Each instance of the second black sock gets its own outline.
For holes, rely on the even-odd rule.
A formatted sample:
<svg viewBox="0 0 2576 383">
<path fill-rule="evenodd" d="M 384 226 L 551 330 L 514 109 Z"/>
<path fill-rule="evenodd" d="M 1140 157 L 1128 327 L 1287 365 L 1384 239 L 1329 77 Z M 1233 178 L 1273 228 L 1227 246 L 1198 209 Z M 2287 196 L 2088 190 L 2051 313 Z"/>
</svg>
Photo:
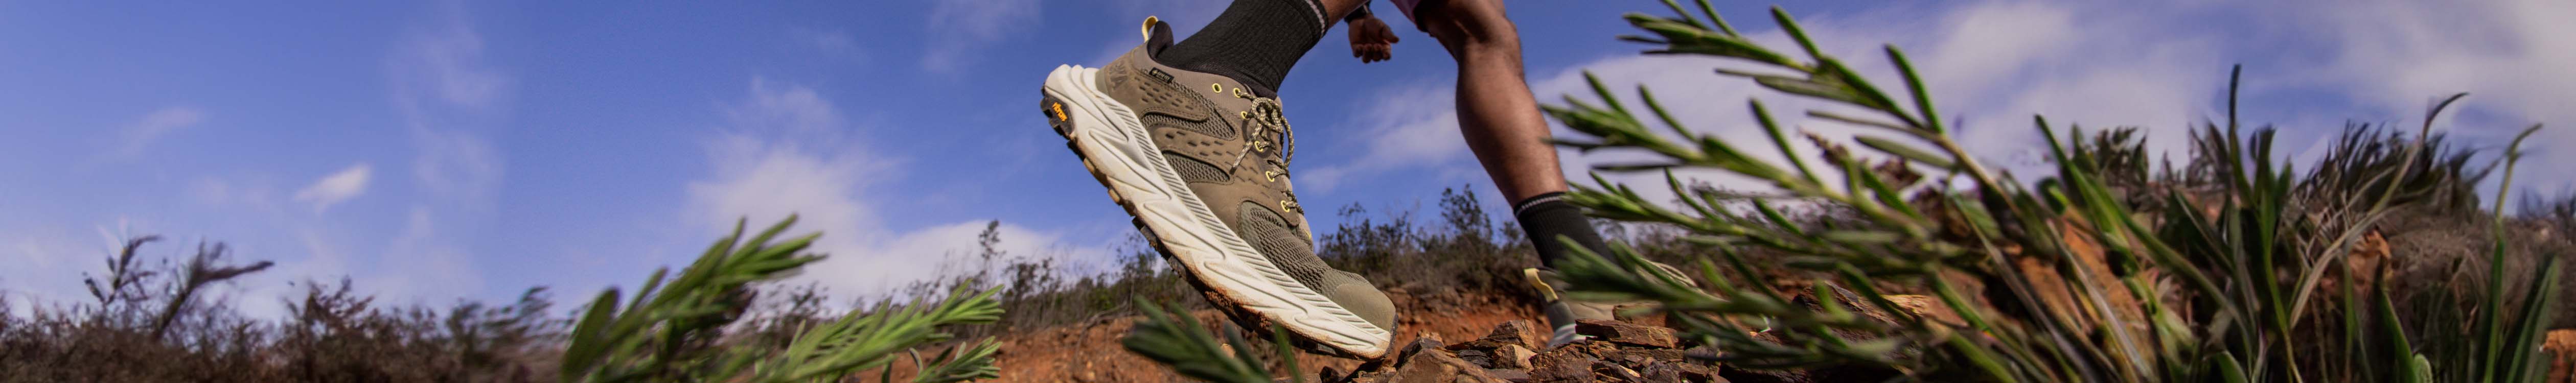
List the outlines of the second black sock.
<svg viewBox="0 0 2576 383">
<path fill-rule="evenodd" d="M 1290 68 L 1322 38 L 1328 25 L 1322 6 L 1315 0 L 1235 0 L 1225 10 L 1202 29 L 1158 54 L 1156 59 L 1167 65 L 1190 70 L 1224 75 L 1245 83 L 1252 93 L 1265 97 L 1274 97 Z"/>
<path fill-rule="evenodd" d="M 1557 238 L 1563 236 L 1591 251 L 1606 256 L 1607 247 L 1596 229 L 1578 206 L 1562 201 L 1562 191 L 1538 195 L 1514 204 L 1515 216 L 1528 235 L 1537 251 L 1543 266 L 1553 269 L 1573 252 Z"/>
</svg>

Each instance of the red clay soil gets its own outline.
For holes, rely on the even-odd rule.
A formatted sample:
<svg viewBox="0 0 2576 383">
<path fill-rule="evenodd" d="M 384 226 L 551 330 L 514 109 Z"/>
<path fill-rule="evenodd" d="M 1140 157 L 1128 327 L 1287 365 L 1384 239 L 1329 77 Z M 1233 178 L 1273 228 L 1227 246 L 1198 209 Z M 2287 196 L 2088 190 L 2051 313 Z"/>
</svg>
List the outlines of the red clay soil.
<svg viewBox="0 0 2576 383">
<path fill-rule="evenodd" d="M 1002 345 L 998 361 L 1002 377 L 995 382 L 1165 382 L 1181 380 L 1170 370 L 1125 350 L 1120 343 L 1138 317 L 1100 319 L 1078 325 L 1013 333 L 999 337 Z M 1442 293 L 1418 299 L 1399 290 L 1390 293 L 1402 315 L 1396 345 L 1408 344 L 1421 333 L 1428 332 L 1441 339 L 1456 340 L 1477 339 L 1502 322 L 1517 319 L 1543 322 L 1534 308 L 1512 297 L 1487 294 L 1468 294 Z M 1361 361 L 1301 353 L 1298 364 L 1310 375 L 1320 367 L 1331 367 L 1338 371 L 1351 371 Z M 1214 326 L 1224 319 L 1214 310 L 1199 310 L 1191 313 L 1205 325 Z"/>
</svg>

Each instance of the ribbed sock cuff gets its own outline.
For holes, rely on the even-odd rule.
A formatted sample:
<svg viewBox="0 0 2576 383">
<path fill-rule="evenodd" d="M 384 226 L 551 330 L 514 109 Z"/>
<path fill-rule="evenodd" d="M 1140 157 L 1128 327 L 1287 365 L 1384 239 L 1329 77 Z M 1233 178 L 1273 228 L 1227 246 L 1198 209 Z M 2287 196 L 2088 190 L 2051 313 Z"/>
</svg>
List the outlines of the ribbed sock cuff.
<svg viewBox="0 0 2576 383">
<path fill-rule="evenodd" d="M 1189 70 L 1224 75 L 1244 83 L 1256 95 L 1274 97 L 1290 68 L 1324 37 L 1328 23 L 1321 4 L 1316 0 L 1235 0 L 1205 27 L 1155 57 L 1164 64 Z"/>
<path fill-rule="evenodd" d="M 1558 239 L 1562 236 L 1597 254 L 1607 251 L 1603 240 L 1581 208 L 1562 200 L 1563 192 L 1542 194 L 1514 203 L 1514 213 L 1538 252 L 1542 265 L 1553 270 L 1566 257 L 1573 251 Z"/>
</svg>

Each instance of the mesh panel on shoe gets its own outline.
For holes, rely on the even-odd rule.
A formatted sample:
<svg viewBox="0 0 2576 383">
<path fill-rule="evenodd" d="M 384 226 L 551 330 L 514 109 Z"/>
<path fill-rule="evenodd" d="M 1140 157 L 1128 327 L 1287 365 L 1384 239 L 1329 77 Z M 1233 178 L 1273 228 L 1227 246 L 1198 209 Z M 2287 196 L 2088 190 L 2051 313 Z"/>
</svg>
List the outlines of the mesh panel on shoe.
<svg viewBox="0 0 2576 383">
<path fill-rule="evenodd" d="M 1324 274 L 1334 271 L 1312 253 L 1311 245 L 1306 237 L 1289 228 L 1283 218 L 1259 204 L 1247 201 L 1240 205 L 1239 232 L 1250 245 L 1301 283 L 1311 287 L 1321 287 Z"/>
<path fill-rule="evenodd" d="M 1154 81 L 1134 81 L 1142 92 L 1145 105 L 1138 106 L 1143 115 L 1139 121 L 1150 127 L 1169 127 L 1189 130 L 1221 139 L 1233 139 L 1236 133 L 1219 118 L 1208 118 L 1203 121 L 1193 122 L 1162 113 L 1158 113 L 1156 109 L 1181 109 L 1221 117 L 1222 112 L 1217 110 L 1214 104 L 1197 94 L 1170 82 Z"/>
<path fill-rule="evenodd" d="M 1226 173 L 1215 166 L 1201 161 L 1165 152 L 1164 156 L 1167 162 L 1171 164 L 1176 172 L 1187 182 L 1224 182 L 1227 178 Z"/>
<path fill-rule="evenodd" d="M 1343 309 L 1357 315 L 1382 329 L 1395 330 L 1395 309 L 1388 297 L 1359 275 L 1333 269 L 1312 253 L 1311 244 L 1306 236 L 1288 228 L 1283 218 L 1257 203 L 1247 201 L 1241 204 L 1239 233 L 1258 251 L 1301 283 L 1323 294 Z"/>
<path fill-rule="evenodd" d="M 1150 128 L 1171 128 L 1188 130 L 1220 139 L 1234 139 L 1234 130 L 1220 119 L 1209 119 L 1205 121 L 1194 122 L 1160 113 L 1150 112 L 1140 117 L 1140 122 Z"/>
</svg>

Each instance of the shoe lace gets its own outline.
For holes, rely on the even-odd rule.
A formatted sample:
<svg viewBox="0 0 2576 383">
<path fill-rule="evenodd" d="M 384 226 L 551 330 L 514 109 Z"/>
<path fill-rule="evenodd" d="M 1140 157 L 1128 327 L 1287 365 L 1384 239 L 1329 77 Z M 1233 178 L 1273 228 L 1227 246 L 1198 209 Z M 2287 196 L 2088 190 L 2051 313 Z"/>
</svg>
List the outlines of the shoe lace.
<svg viewBox="0 0 2576 383">
<path fill-rule="evenodd" d="M 1232 90 L 1232 96 L 1252 101 L 1253 106 L 1250 110 L 1239 112 L 1238 116 L 1243 120 L 1248 129 L 1243 151 L 1238 154 L 1234 166 L 1239 168 L 1245 158 L 1255 152 L 1270 152 L 1278 155 L 1270 165 L 1271 169 L 1264 172 L 1265 179 L 1272 180 L 1287 176 L 1286 164 L 1292 161 L 1295 141 L 1293 133 L 1285 119 L 1280 102 L 1274 98 L 1256 96 L 1238 87 Z M 1262 160 L 1271 161 L 1274 157 L 1264 156 Z"/>
<path fill-rule="evenodd" d="M 1263 172 L 1265 180 L 1274 182 L 1288 176 L 1287 163 L 1293 159 L 1295 141 L 1293 131 L 1286 122 L 1280 102 L 1276 98 L 1256 96 L 1236 87 L 1231 94 L 1235 97 L 1250 100 L 1253 104 L 1252 109 L 1238 113 L 1248 130 L 1244 150 L 1238 154 L 1232 166 L 1240 170 L 1245 158 L 1255 152 L 1275 152 L 1276 158 L 1266 155 L 1261 159 L 1269 165 Z M 1279 201 L 1279 208 L 1284 211 L 1302 214 L 1304 209 L 1295 201 L 1293 192 L 1281 190 L 1288 197 Z"/>
</svg>

